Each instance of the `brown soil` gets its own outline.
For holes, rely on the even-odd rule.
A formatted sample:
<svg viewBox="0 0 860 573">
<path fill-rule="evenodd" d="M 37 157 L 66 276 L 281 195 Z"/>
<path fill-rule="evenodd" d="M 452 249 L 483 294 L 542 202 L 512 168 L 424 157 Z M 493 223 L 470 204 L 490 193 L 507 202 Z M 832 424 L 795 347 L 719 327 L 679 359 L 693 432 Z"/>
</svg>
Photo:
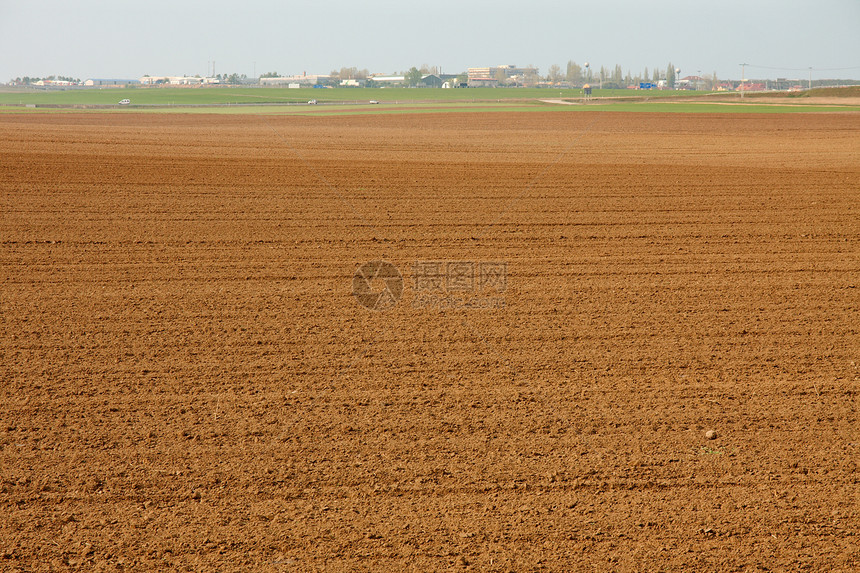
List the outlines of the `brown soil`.
<svg viewBox="0 0 860 573">
<path fill-rule="evenodd" d="M 860 114 L 720 115 L 577 113 L 552 112 L 331 117 L 120 115 L 3 115 L 0 129 L 0 570 L 327 570 L 851 570 L 860 567 L 859 391 L 860 387 Z M 420 293 L 413 262 L 506 262 L 507 288 L 494 293 L 505 305 L 490 309 L 416 308 Z M 362 263 L 382 259 L 397 265 L 405 279 L 403 298 L 387 312 L 366 310 L 352 294 L 353 275 Z"/>
<path fill-rule="evenodd" d="M 775 104 L 795 106 L 856 106 L 860 105 L 860 97 L 794 97 L 777 95 L 767 94 L 756 94 L 757 98 L 751 94 L 747 94 L 743 99 L 737 93 L 727 97 L 719 94 L 703 96 L 696 98 L 690 98 L 684 101 L 716 103 L 721 100 L 729 103 L 744 104 L 764 103 L 769 104 Z"/>
</svg>

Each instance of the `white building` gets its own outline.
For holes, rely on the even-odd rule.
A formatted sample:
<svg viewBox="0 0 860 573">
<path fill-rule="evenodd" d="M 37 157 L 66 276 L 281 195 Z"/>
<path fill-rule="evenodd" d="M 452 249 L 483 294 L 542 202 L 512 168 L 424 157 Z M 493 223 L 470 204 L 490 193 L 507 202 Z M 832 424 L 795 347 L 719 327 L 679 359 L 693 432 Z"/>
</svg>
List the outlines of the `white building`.
<svg viewBox="0 0 860 573">
<path fill-rule="evenodd" d="M 42 86 L 71 86 L 76 84 L 70 81 L 64 80 L 39 80 L 31 85 Z"/>
<path fill-rule="evenodd" d="M 468 85 L 471 87 L 493 87 L 497 85 L 522 85 L 530 82 L 535 82 L 538 75 L 538 68 L 526 67 L 519 67 L 512 65 L 501 65 L 493 67 L 476 67 L 468 68 L 467 72 L 468 76 Z"/>
<path fill-rule="evenodd" d="M 183 76 L 145 76 L 140 79 L 140 83 L 144 85 L 193 85 L 216 84 L 221 82 L 216 78 L 193 77 Z"/>
<path fill-rule="evenodd" d="M 260 85 L 267 86 L 278 86 L 294 84 L 306 85 L 316 85 L 328 83 L 331 79 L 331 75 L 307 74 L 297 75 L 279 77 L 259 78 Z"/>
<path fill-rule="evenodd" d="M 405 83 L 405 77 L 401 75 L 399 76 L 386 76 L 378 75 L 369 77 L 368 80 L 372 81 L 376 85 L 399 85 Z"/>
<path fill-rule="evenodd" d="M 138 80 L 130 79 L 117 79 L 95 78 L 84 80 L 83 85 L 92 87 L 96 86 L 111 87 L 119 87 L 133 84 L 131 85 L 142 83 Z"/>
</svg>

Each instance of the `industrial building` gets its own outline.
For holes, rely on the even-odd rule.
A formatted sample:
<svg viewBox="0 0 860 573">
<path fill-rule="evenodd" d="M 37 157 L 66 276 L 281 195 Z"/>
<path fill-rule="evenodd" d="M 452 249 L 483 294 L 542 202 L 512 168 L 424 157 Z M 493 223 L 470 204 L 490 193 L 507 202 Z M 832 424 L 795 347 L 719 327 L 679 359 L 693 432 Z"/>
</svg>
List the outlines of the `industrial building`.
<svg viewBox="0 0 860 573">
<path fill-rule="evenodd" d="M 321 85 L 328 84 L 331 80 L 331 75 L 309 74 L 287 76 L 262 78 L 258 79 L 261 86 L 288 86 L 291 84 L 298 84 L 306 86 Z"/>
<path fill-rule="evenodd" d="M 392 76 L 382 75 L 378 75 L 368 77 L 369 84 L 377 87 L 382 86 L 401 86 L 405 85 L 405 76 L 401 75 Z M 442 88 L 448 79 L 456 78 L 456 76 L 439 74 L 424 74 L 416 87 L 421 87 Z"/>
<path fill-rule="evenodd" d="M 513 65 L 503 65 L 492 67 L 476 67 L 468 68 L 467 73 L 469 87 L 495 87 L 499 85 L 524 85 L 532 78 L 538 78 L 538 68 L 526 67 L 517 67 Z"/>
<path fill-rule="evenodd" d="M 180 76 L 145 76 L 140 79 L 140 83 L 144 85 L 198 85 L 217 84 L 221 82 L 216 78 L 204 77 L 194 76 L 196 77 Z"/>
<path fill-rule="evenodd" d="M 92 78 L 84 81 L 82 85 L 92 87 L 123 87 L 129 85 L 136 85 L 141 83 L 140 80 L 132 79 L 116 79 Z"/>
</svg>

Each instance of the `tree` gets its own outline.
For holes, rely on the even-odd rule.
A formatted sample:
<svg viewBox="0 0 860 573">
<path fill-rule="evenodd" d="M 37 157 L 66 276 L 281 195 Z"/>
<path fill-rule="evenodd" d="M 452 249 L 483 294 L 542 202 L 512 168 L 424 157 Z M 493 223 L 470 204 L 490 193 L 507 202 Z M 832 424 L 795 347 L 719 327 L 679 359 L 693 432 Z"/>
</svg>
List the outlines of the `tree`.
<svg viewBox="0 0 860 573">
<path fill-rule="evenodd" d="M 659 68 L 654 68 L 652 77 L 652 81 L 653 83 L 657 83 L 660 79 L 660 75 L 658 69 Z"/>
<path fill-rule="evenodd" d="M 554 85 L 560 83 L 564 78 L 558 65 L 553 64 L 550 67 L 547 74 L 547 81 Z"/>
<path fill-rule="evenodd" d="M 275 78 L 280 77 L 278 73 L 275 71 L 271 71 L 273 72 L 267 72 L 261 75 L 260 74 L 260 78 Z M 220 74 L 218 77 L 220 78 Z"/>
<path fill-rule="evenodd" d="M 670 62 L 667 68 L 666 78 L 667 82 L 667 87 L 674 88 L 675 82 L 675 68 L 671 62 Z"/>
<path fill-rule="evenodd" d="M 367 69 L 360 70 L 355 67 L 342 67 L 339 71 L 333 70 L 330 74 L 333 80 L 360 79 L 366 79 L 368 74 Z"/>
<path fill-rule="evenodd" d="M 537 84 L 539 80 L 539 73 L 538 69 L 531 65 L 527 65 L 524 80 L 524 86 L 527 85 L 533 86 Z"/>
<path fill-rule="evenodd" d="M 404 78 L 405 84 L 409 87 L 414 87 L 418 85 L 421 81 L 423 75 L 419 69 L 413 66 L 409 71 L 404 74 Z"/>
<path fill-rule="evenodd" d="M 583 82 L 582 70 L 581 66 L 580 66 L 573 61 L 569 61 L 567 65 L 567 69 L 566 78 L 571 86 L 581 86 Z"/>
<path fill-rule="evenodd" d="M 616 65 L 612 73 L 612 81 L 615 85 L 616 88 L 621 88 L 623 81 L 623 73 L 622 69 L 620 65 Z"/>
<path fill-rule="evenodd" d="M 504 84 L 507 78 L 507 76 L 504 68 L 497 68 L 495 74 L 495 79 L 500 85 Z"/>
<path fill-rule="evenodd" d="M 458 85 L 465 84 L 469 83 L 468 82 L 468 75 L 466 72 L 462 72 L 457 76 L 456 81 Z"/>
</svg>

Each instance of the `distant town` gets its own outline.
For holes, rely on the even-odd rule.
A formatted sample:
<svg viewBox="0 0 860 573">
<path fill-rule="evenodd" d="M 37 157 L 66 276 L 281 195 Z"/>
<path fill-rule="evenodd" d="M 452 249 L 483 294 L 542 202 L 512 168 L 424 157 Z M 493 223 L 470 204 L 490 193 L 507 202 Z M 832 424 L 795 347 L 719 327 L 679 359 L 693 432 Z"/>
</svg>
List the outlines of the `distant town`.
<svg viewBox="0 0 860 573">
<path fill-rule="evenodd" d="M 443 74 L 439 68 L 426 66 L 416 67 L 401 73 L 369 73 L 367 69 L 343 68 L 324 74 L 308 74 L 282 75 L 276 72 L 269 72 L 251 78 L 243 74 L 215 74 L 213 61 L 210 74 L 189 76 L 147 75 L 135 79 L 123 78 L 94 78 L 82 79 L 63 76 L 35 77 L 19 77 L 9 81 L 7 85 L 49 89 L 88 88 L 182 86 L 198 87 L 250 86 L 295 88 L 372 87 L 468 88 L 475 87 L 518 87 L 574 89 L 591 87 L 597 89 L 742 91 L 801 90 L 815 87 L 839 85 L 858 85 L 859 81 L 842 79 L 812 79 L 811 69 L 808 78 L 753 79 L 743 77 L 739 80 L 727 80 L 718 78 L 716 73 L 708 75 L 694 74 L 682 76 L 681 71 L 670 63 L 666 68 L 645 69 L 639 74 L 624 73 L 618 64 L 610 70 L 602 66 L 596 70 L 587 63 L 581 65 L 571 61 L 564 70 L 554 64 L 543 75 L 538 68 L 530 66 L 503 65 L 483 67 L 472 67 L 458 74 Z"/>
</svg>

